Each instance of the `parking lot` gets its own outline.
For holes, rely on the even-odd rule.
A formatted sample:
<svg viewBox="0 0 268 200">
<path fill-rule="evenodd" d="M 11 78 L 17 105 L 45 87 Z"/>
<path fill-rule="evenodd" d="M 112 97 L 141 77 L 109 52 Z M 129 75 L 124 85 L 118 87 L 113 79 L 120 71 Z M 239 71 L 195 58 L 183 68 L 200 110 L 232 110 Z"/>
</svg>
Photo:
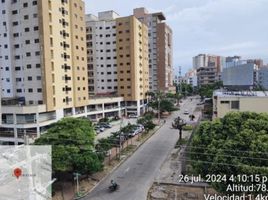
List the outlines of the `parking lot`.
<svg viewBox="0 0 268 200">
<path fill-rule="evenodd" d="M 123 120 L 121 120 L 109 123 L 112 125 L 112 128 L 107 128 L 102 132 L 98 133 L 96 137 L 97 141 L 99 139 L 106 138 L 110 136 L 112 132 L 116 132 L 120 130 L 120 126 L 123 127 L 128 125 L 128 123 L 132 124 L 136 124 L 137 120 L 137 118 L 123 118 Z"/>
</svg>

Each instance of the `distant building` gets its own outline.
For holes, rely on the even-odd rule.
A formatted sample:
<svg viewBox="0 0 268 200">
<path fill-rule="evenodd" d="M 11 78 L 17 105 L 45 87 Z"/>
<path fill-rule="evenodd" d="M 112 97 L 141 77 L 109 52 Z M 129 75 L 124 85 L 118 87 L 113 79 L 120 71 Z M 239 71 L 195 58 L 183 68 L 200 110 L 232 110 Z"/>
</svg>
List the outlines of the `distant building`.
<svg viewBox="0 0 268 200">
<path fill-rule="evenodd" d="M 261 86 L 266 90 L 268 90 L 268 66 L 264 66 L 260 68 L 258 72 L 258 82 L 260 86 Z"/>
<path fill-rule="evenodd" d="M 223 69 L 222 76 L 223 86 L 231 88 L 244 89 L 249 89 L 255 85 L 255 84 L 258 80 L 257 66 L 253 63 L 247 63 L 247 61 L 243 61 L 239 60 L 240 61 L 231 62 L 227 62 L 227 66 Z"/>
<path fill-rule="evenodd" d="M 221 118 L 225 116 L 228 112 L 233 111 L 249 111 L 254 112 L 261 113 L 265 112 L 268 113 L 268 91 L 265 92 L 261 91 L 253 91 L 255 92 L 245 91 L 238 92 L 232 91 L 214 91 L 213 96 L 213 119 L 217 118 Z"/>
<path fill-rule="evenodd" d="M 188 71 L 185 75 L 185 79 L 186 77 L 187 84 L 189 84 L 193 87 L 196 87 L 197 85 L 197 71 L 195 70 L 192 70 Z"/>
<path fill-rule="evenodd" d="M 198 68 L 197 71 L 197 85 L 200 86 L 212 84 L 219 81 L 220 79 L 220 77 L 215 66 L 211 65 L 213 66 L 202 67 Z"/>
<path fill-rule="evenodd" d="M 204 54 L 200 54 L 194 57 L 193 58 L 193 68 L 196 69 L 197 73 L 197 85 L 200 86 L 210 84 L 212 84 L 220 80 L 221 80 L 221 74 L 222 70 L 225 65 L 225 57 L 214 55 Z"/>
</svg>

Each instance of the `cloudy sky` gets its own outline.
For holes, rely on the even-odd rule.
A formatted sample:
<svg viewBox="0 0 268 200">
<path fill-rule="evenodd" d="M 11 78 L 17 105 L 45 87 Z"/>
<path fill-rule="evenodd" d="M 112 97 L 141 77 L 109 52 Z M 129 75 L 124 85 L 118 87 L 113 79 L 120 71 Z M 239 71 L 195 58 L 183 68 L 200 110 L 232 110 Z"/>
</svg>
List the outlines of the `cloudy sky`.
<svg viewBox="0 0 268 200">
<path fill-rule="evenodd" d="M 225 56 L 240 55 L 244 58 L 260 58 L 264 59 L 265 63 L 268 63 L 268 0 L 85 0 L 86 4 L 86 12 L 96 14 L 101 11 L 109 10 L 113 10 L 122 16 L 131 15 L 133 8 L 142 7 L 146 7 L 150 12 L 163 11 L 167 19 L 167 23 L 173 28 L 174 51 L 174 68 L 177 73 L 178 66 L 182 66 L 183 72 L 192 67 L 192 57 L 200 53 L 207 53 Z"/>
</svg>

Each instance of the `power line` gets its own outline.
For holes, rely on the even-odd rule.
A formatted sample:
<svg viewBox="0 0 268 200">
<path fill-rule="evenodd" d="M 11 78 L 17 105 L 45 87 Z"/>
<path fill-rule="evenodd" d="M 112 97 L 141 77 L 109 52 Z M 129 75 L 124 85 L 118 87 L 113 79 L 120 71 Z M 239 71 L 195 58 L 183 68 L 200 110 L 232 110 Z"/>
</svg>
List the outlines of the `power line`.
<svg viewBox="0 0 268 200">
<path fill-rule="evenodd" d="M 195 162 L 200 162 L 209 164 L 220 165 L 228 166 L 239 167 L 244 167 L 245 165 L 250 167 L 253 168 L 260 170 L 264 170 L 264 169 L 268 171 L 268 167 L 261 167 L 249 165 L 244 164 L 238 165 L 240 164 L 229 164 L 217 162 L 214 162 L 201 160 L 196 159 L 198 160 L 187 159 L 186 157 L 181 157 L 183 158 L 179 158 L 178 161 L 194 162 L 197 163 Z M 266 174 L 262 174 L 266 176 L 268 175 Z"/>
<path fill-rule="evenodd" d="M 239 156 L 235 156 L 224 154 L 218 154 L 214 153 L 216 154 L 208 153 L 204 153 L 189 151 L 184 151 L 184 152 L 192 154 L 204 155 L 208 155 L 217 156 L 215 155 L 219 156 L 228 157 L 237 158 L 241 158 L 252 159 L 261 160 L 268 161 L 268 159 L 264 158 L 260 157 L 262 158 L 256 157 L 251 157 Z"/>
<path fill-rule="evenodd" d="M 251 153 L 256 153 L 268 155 L 268 152 L 253 151 L 237 150 L 232 149 L 220 148 L 216 148 L 216 150 L 221 150 L 233 152 L 237 152 L 246 153 L 244 152 Z M 207 149 L 211 150 L 211 148 L 209 148 L 206 146 L 201 145 L 199 146 L 183 145 L 181 146 L 184 146 L 189 147 L 195 149 Z"/>
</svg>

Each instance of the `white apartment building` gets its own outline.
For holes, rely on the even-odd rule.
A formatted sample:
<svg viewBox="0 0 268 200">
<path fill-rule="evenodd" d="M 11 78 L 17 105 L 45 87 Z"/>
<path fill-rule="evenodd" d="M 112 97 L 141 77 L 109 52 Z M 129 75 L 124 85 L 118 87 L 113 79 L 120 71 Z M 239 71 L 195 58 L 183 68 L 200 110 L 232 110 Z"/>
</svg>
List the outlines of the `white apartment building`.
<svg viewBox="0 0 268 200">
<path fill-rule="evenodd" d="M 114 20 L 120 16 L 113 11 L 106 11 L 98 13 L 98 17 L 91 14 L 87 15 L 86 18 L 87 42 L 88 59 L 89 90 L 89 95 L 100 95 L 113 94 L 117 92 L 117 63 L 116 40 L 116 20 Z"/>
<path fill-rule="evenodd" d="M 41 75 L 41 69 L 40 65 L 41 61 L 40 50 L 40 40 L 39 36 L 40 34 L 37 1 L 29 1 L 25 0 L 17 1 L 11 0 L 13 1 L 0 1 L 0 65 L 1 69 L 0 78 L 1 92 L 2 98 L 20 97 L 19 101 L 23 104 L 43 104 L 42 84 Z"/>
</svg>

